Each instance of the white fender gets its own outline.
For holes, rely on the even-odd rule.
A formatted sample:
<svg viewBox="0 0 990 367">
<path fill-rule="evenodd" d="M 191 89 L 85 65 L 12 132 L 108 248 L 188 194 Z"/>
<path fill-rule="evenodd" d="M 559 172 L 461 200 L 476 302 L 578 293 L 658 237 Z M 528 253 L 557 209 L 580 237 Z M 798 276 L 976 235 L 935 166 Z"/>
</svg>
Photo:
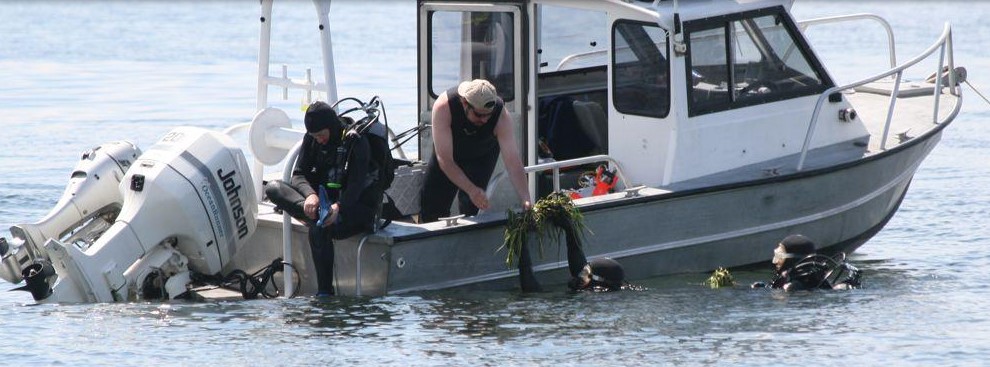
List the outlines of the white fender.
<svg viewBox="0 0 990 367">
<path fill-rule="evenodd" d="M 301 140 L 304 133 L 300 131 L 291 129 L 291 123 L 287 114 L 280 109 L 269 107 L 258 112 L 252 120 L 249 130 L 249 149 L 256 160 L 266 165 L 275 165 L 284 159 L 291 147 Z"/>
</svg>

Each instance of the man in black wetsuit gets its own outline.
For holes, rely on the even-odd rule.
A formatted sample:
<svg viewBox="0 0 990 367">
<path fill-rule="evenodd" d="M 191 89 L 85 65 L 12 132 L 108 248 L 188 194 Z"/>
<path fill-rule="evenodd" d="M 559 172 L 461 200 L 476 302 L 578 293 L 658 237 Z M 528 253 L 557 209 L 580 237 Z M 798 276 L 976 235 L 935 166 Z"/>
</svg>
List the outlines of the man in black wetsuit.
<svg viewBox="0 0 990 367">
<path fill-rule="evenodd" d="M 571 291 L 590 291 L 597 292 L 616 291 L 624 289 L 638 290 L 643 288 L 631 285 L 625 280 L 624 269 L 621 264 L 614 260 L 606 257 L 593 259 L 588 261 L 576 238 L 577 234 L 573 228 L 564 229 L 567 248 L 568 268 L 571 278 L 567 285 Z M 520 286 L 523 292 L 540 292 L 542 288 L 536 279 L 532 269 L 532 262 L 527 244 L 523 244 L 519 256 L 518 268 L 519 272 Z"/>
<path fill-rule="evenodd" d="M 808 237 L 798 234 L 786 236 L 775 249 L 772 262 L 776 276 L 768 283 L 760 282 L 753 283 L 752 288 L 769 288 L 789 291 L 823 289 L 850 289 L 859 287 L 861 274 L 859 270 L 846 262 L 844 252 L 832 257 L 817 254 L 815 244 Z M 845 278 L 837 279 L 844 274 Z"/>
<path fill-rule="evenodd" d="M 371 158 L 371 150 L 367 137 L 352 133 L 345 134 L 345 126 L 332 107 L 318 100 L 308 107 L 304 120 L 307 133 L 303 138 L 302 146 L 289 184 L 277 179 L 265 185 L 265 193 L 272 203 L 309 227 L 309 237 L 318 283 L 318 295 L 334 295 L 333 278 L 334 254 L 333 239 L 346 238 L 373 228 L 375 213 L 381 201 L 383 191 L 374 181 L 375 172 Z"/>
<path fill-rule="evenodd" d="M 582 290 L 599 291 L 617 291 L 628 285 L 624 276 L 624 270 L 620 263 L 610 258 L 595 258 L 584 265 L 578 273 L 568 282 L 568 286 L 571 290 L 578 291 Z"/>
<path fill-rule="evenodd" d="M 513 123 L 493 85 L 487 81 L 478 79 L 464 82 L 440 95 L 432 107 L 432 134 L 434 141 L 434 154 L 429 163 L 427 176 L 421 194 L 421 205 L 420 222 L 431 222 L 450 215 L 450 206 L 456 194 L 461 214 L 474 215 L 481 209 L 488 209 L 489 203 L 486 194 L 487 185 L 496 164 L 500 152 L 511 182 L 525 209 L 529 208 L 531 201 L 521 158 L 515 142 Z"/>
</svg>

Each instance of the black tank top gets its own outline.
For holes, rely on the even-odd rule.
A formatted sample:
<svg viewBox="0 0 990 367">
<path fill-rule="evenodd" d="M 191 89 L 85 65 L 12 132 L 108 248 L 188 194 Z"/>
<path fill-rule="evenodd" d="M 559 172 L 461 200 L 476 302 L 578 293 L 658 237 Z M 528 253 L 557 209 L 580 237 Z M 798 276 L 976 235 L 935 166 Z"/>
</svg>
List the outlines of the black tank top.
<svg viewBox="0 0 990 367">
<path fill-rule="evenodd" d="M 454 161 L 459 163 L 473 161 L 490 155 L 493 151 L 497 152 L 499 148 L 498 141 L 494 134 L 494 130 L 498 122 L 504 104 L 500 100 L 493 109 L 488 121 L 480 126 L 476 126 L 469 121 L 465 110 L 461 102 L 462 98 L 458 95 L 456 87 L 447 90 L 449 110 L 451 115 L 451 130 Z"/>
</svg>

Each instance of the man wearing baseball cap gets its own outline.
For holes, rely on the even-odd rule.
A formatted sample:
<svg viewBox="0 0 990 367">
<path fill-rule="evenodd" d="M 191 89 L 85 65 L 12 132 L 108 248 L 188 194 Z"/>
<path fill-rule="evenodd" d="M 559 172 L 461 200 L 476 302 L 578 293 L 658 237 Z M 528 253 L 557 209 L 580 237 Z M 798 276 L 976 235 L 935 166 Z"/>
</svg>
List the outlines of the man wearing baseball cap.
<svg viewBox="0 0 990 367">
<path fill-rule="evenodd" d="M 464 82 L 446 91 L 438 97 L 432 108 L 432 134 L 434 141 L 434 154 L 429 163 L 427 175 L 421 194 L 420 222 L 431 222 L 450 215 L 450 207 L 456 194 L 458 200 L 460 214 L 475 215 L 479 209 L 487 209 L 489 205 L 486 189 L 500 153 L 511 182 L 525 209 L 531 202 L 521 157 L 515 141 L 513 123 L 493 85 L 486 80 L 476 79 Z"/>
</svg>

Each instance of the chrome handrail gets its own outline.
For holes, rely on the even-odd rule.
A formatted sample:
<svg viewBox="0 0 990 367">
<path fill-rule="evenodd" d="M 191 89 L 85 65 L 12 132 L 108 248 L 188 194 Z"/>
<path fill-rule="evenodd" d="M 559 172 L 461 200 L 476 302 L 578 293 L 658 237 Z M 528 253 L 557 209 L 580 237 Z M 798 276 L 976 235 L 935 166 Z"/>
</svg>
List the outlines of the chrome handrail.
<svg viewBox="0 0 990 367">
<path fill-rule="evenodd" d="M 355 271 L 355 296 L 360 297 L 362 296 L 362 276 L 361 257 L 363 250 L 363 248 L 371 234 L 365 234 L 359 241 L 356 252 Z"/>
<path fill-rule="evenodd" d="M 916 57 L 883 73 L 845 85 L 829 88 L 819 96 L 809 124 L 797 167 L 797 171 L 802 171 L 811 140 L 815 131 L 818 119 L 825 101 L 832 94 L 874 82 L 889 76 L 895 76 L 895 83 L 890 98 L 881 145 L 881 150 L 886 150 L 886 141 L 893 115 L 894 110 L 900 89 L 901 80 L 904 70 L 917 64 L 930 56 L 937 50 L 941 51 L 939 63 L 937 67 L 934 94 L 933 119 L 935 124 L 940 124 L 950 120 L 958 113 L 961 104 L 957 102 L 952 113 L 942 120 L 938 120 L 939 103 L 942 85 L 941 80 L 946 56 L 948 60 L 948 75 L 950 87 L 949 93 L 953 95 L 959 95 L 954 88 L 958 83 L 954 64 L 951 26 L 946 22 L 943 32 L 936 42 Z"/>
<path fill-rule="evenodd" d="M 863 14 L 854 14 L 839 16 L 817 18 L 800 21 L 797 23 L 803 33 L 811 26 L 836 23 L 857 20 L 873 20 L 879 23 L 886 31 L 888 38 L 888 46 L 890 65 L 891 69 L 897 66 L 896 59 L 894 35 L 891 25 L 883 18 L 873 14 L 861 13 Z"/>
<path fill-rule="evenodd" d="M 607 54 L 608 50 L 597 50 L 593 51 L 590 51 L 572 54 L 560 60 L 556 67 L 555 71 L 561 71 L 565 65 L 569 64 L 573 61 L 576 61 L 594 56 L 598 56 L 603 54 Z"/>
<path fill-rule="evenodd" d="M 863 13 L 857 14 L 817 18 L 800 21 L 797 23 L 802 32 L 812 26 L 859 20 L 873 20 L 880 24 L 886 31 L 888 38 L 888 45 L 890 64 L 891 68 L 896 67 L 896 59 L 894 35 L 891 25 L 883 18 L 874 14 Z M 560 71 L 568 64 L 572 62 L 591 57 L 596 57 L 603 54 L 607 54 L 608 50 L 595 50 L 572 54 L 565 57 L 558 62 L 555 71 Z M 625 47 L 624 50 L 630 49 L 630 47 Z"/>
<path fill-rule="evenodd" d="M 285 262 L 294 266 L 292 254 L 292 218 L 287 211 L 283 211 L 282 218 L 282 236 L 283 258 Z M 282 180 L 287 183 L 291 181 L 291 173 L 297 159 L 302 146 L 301 140 L 289 150 L 287 158 L 286 167 L 283 171 L 283 175 Z M 292 273 L 297 268 L 290 266 L 284 269 L 284 286 L 286 296 L 294 294 L 295 290 L 292 280 Z"/>
<path fill-rule="evenodd" d="M 536 172 L 540 172 L 549 170 L 553 170 L 553 188 L 554 192 L 560 191 L 560 169 L 562 168 L 592 163 L 607 162 L 616 168 L 616 175 L 622 183 L 624 187 L 629 187 L 628 182 L 625 177 L 619 164 L 615 159 L 607 155 L 592 155 L 594 156 L 583 157 L 566 160 L 543 163 L 525 167 L 524 172 L 528 175 Z M 501 171 L 490 179 L 486 193 L 486 197 L 491 198 L 496 188 L 501 182 L 506 173 L 505 171 Z"/>
<path fill-rule="evenodd" d="M 608 155 L 592 155 L 594 156 L 583 157 L 560 161 L 549 162 L 526 167 L 523 169 L 527 174 L 549 170 L 553 170 L 554 174 L 554 191 L 559 191 L 559 174 L 560 168 L 568 167 L 592 163 L 607 162 L 615 166 L 617 175 L 624 186 L 628 186 L 624 175 L 618 162 Z"/>
</svg>

